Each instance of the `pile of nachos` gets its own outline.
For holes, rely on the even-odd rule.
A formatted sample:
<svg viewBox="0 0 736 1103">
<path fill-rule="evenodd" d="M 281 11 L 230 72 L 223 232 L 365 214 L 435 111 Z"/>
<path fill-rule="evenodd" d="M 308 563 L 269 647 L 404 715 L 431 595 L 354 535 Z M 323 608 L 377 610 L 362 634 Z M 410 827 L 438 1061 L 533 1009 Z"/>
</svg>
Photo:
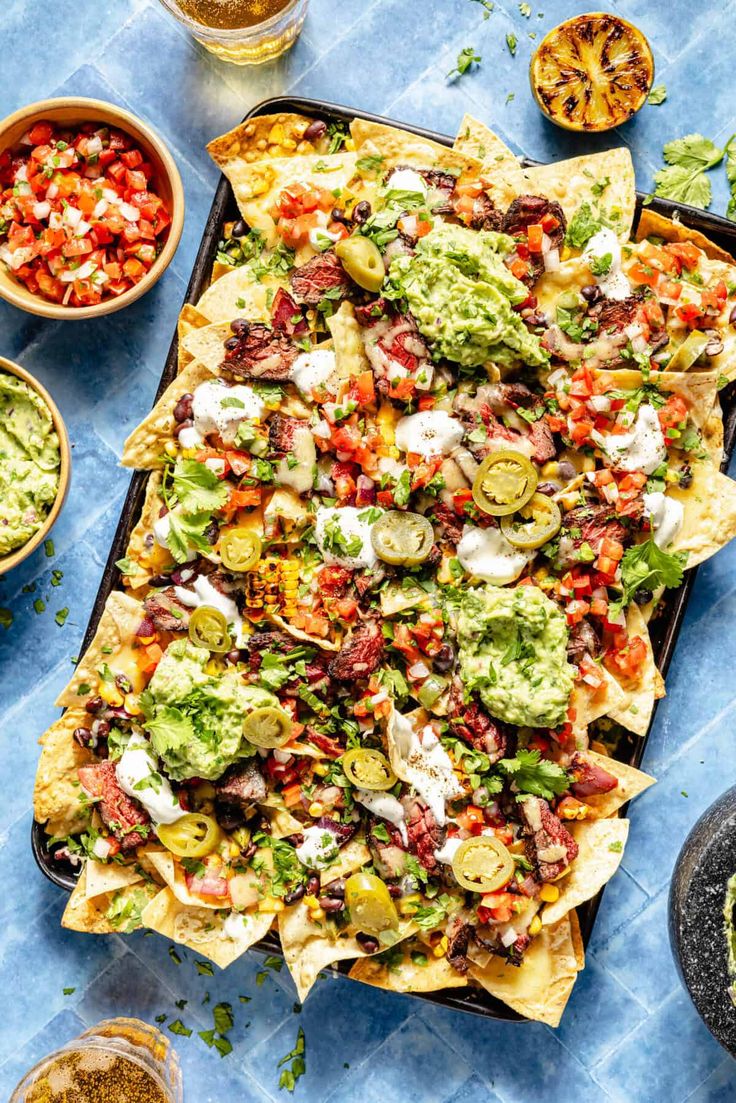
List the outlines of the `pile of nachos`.
<svg viewBox="0 0 736 1103">
<path fill-rule="evenodd" d="M 255 117 L 208 146 L 231 185 L 241 217 L 224 225 L 210 286 L 179 318 L 179 373 L 125 445 L 123 464 L 149 473 L 144 503 L 94 639 L 59 701 L 65 713 L 44 735 L 35 789 L 35 818 L 46 827 L 51 854 L 81 870 L 62 921 L 70 929 L 100 933 L 148 928 L 226 967 L 274 928 L 302 1001 L 324 967 L 350 960 L 350 977 L 403 993 L 474 986 L 527 1017 L 557 1026 L 584 959 L 576 908 L 596 895 L 621 863 L 629 825 L 618 811 L 654 780 L 615 756 L 632 736 L 645 736 L 662 685 L 647 627 L 685 572 L 713 554 L 736 533 L 736 485 L 720 472 L 724 431 L 718 391 L 736 376 L 736 265 L 705 237 L 644 208 L 635 230 L 635 184 L 629 150 L 618 149 L 528 168 L 483 124 L 466 116 L 451 148 L 399 129 L 357 119 L 349 126 L 293 114 Z"/>
</svg>

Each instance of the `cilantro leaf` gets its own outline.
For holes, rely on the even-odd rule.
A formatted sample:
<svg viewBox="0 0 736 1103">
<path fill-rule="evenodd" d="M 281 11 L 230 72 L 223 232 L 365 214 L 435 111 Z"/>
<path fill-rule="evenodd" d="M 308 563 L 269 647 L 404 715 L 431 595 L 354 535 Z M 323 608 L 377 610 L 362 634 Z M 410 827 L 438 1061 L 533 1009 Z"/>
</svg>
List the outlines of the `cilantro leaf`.
<svg viewBox="0 0 736 1103">
<path fill-rule="evenodd" d="M 195 735 L 191 719 L 174 706 L 164 705 L 157 708 L 155 716 L 147 720 L 145 726 L 151 737 L 152 744 L 157 754 L 163 756 L 168 749 L 189 745 L 194 741 Z"/>
<path fill-rule="evenodd" d="M 473 65 L 479 65 L 482 59 L 481 56 L 476 54 L 473 47 L 466 47 L 461 50 L 457 56 L 456 67 L 448 72 L 447 77 L 447 81 L 455 81 L 472 69 Z"/>
<path fill-rule="evenodd" d="M 654 106 L 662 104 L 667 98 L 667 91 L 664 84 L 659 84 L 653 86 L 647 98 L 647 104 Z"/>
<path fill-rule="evenodd" d="M 514 759 L 502 759 L 498 765 L 515 783 L 520 792 L 537 796 L 547 800 L 566 791 L 569 786 L 569 779 L 565 770 L 557 764 L 547 759 L 542 759 L 539 750 L 519 749 Z"/>
<path fill-rule="evenodd" d="M 204 534 L 211 521 L 211 513 L 207 511 L 200 511 L 189 514 L 178 514 L 172 511 L 168 515 L 170 520 L 166 543 L 174 558 L 179 563 L 185 562 L 190 548 L 202 551 L 208 551 L 212 548 Z"/>
<path fill-rule="evenodd" d="M 209 467 L 197 460 L 178 458 L 173 473 L 173 488 L 181 505 L 187 512 L 206 511 L 211 512 L 220 508 L 228 498 L 228 488 Z"/>
<path fill-rule="evenodd" d="M 655 590 L 661 587 L 674 588 L 681 584 L 687 556 L 683 553 L 670 554 L 658 547 L 651 536 L 647 541 L 627 549 L 621 563 L 621 575 L 623 590 L 621 602 L 616 603 L 622 607 L 630 602 L 639 589 Z"/>
<path fill-rule="evenodd" d="M 577 210 L 568 226 L 565 241 L 570 246 L 582 249 L 587 243 L 602 227 L 602 222 L 600 218 L 596 217 L 589 203 L 584 201 Z"/>
<path fill-rule="evenodd" d="M 710 182 L 704 174 L 706 170 L 718 164 L 723 159 L 724 151 L 715 146 L 713 142 L 698 134 L 691 134 L 665 144 L 663 154 L 668 166 L 655 173 L 655 191 L 656 195 L 703 209 L 710 205 L 712 194 Z"/>
<path fill-rule="evenodd" d="M 725 147 L 726 165 L 726 174 L 730 189 L 731 194 L 727 207 L 726 214 L 729 219 L 736 221 L 736 133 L 729 140 Z"/>
<path fill-rule="evenodd" d="M 439 928 L 447 916 L 452 903 L 451 897 L 443 893 L 438 896 L 426 906 L 420 906 L 411 918 L 422 930 L 429 931 Z"/>
</svg>

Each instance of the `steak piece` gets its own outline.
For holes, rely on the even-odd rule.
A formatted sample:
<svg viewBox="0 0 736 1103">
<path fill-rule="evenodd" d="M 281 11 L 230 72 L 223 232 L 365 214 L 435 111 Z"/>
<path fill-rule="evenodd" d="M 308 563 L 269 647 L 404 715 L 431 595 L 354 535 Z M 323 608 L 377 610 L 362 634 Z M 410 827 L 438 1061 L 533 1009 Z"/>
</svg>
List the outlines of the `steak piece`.
<svg viewBox="0 0 736 1103">
<path fill-rule="evenodd" d="M 341 650 L 330 663 L 329 675 L 339 681 L 350 681 L 366 678 L 376 670 L 382 660 L 384 652 L 384 640 L 382 630 L 378 620 L 369 620 L 360 625 L 343 645 Z"/>
<path fill-rule="evenodd" d="M 524 825 L 525 849 L 527 858 L 535 868 L 537 879 L 543 882 L 553 881 L 568 867 L 578 854 L 578 845 L 559 819 L 552 811 L 549 804 L 541 798 L 530 796 L 517 804 Z"/>
<path fill-rule="evenodd" d="M 467 953 L 470 942 L 475 933 L 475 927 L 464 920 L 457 914 L 448 925 L 446 933 L 448 938 L 447 958 L 451 965 L 459 972 L 463 974 L 467 973 L 470 964 L 467 957 Z"/>
<path fill-rule="evenodd" d="M 290 337 L 296 336 L 301 337 L 308 333 L 308 324 L 300 308 L 283 288 L 279 288 L 275 294 L 271 309 L 271 314 L 273 329 L 278 332 Z"/>
<path fill-rule="evenodd" d="M 229 806 L 236 806 L 239 810 L 247 815 L 256 804 L 264 800 L 267 794 L 266 783 L 256 762 L 251 759 L 241 763 L 237 763 L 230 767 L 214 785 L 217 800 Z"/>
<path fill-rule="evenodd" d="M 483 192 L 474 199 L 472 211 L 469 218 L 465 219 L 468 226 L 473 230 L 500 231 L 502 227 L 503 216 L 488 195 Z"/>
<path fill-rule="evenodd" d="M 457 181 L 453 175 L 436 169 L 419 169 L 418 171 L 430 190 L 429 199 L 432 204 L 431 212 L 435 214 L 454 214 L 453 198 L 455 194 Z"/>
<path fill-rule="evenodd" d="M 565 215 L 559 203 L 542 196 L 525 194 L 517 197 L 513 200 L 503 217 L 502 224 L 502 231 L 513 237 L 526 235 L 529 226 L 538 223 L 547 215 L 551 215 L 558 220 L 558 226 L 546 232 L 554 248 L 559 248 L 563 243 L 567 225 Z"/>
<path fill-rule="evenodd" d="M 283 454 L 293 451 L 295 447 L 299 430 L 310 425 L 307 421 L 278 413 L 274 413 L 269 422 L 269 446 L 270 452 Z"/>
<path fill-rule="evenodd" d="M 604 538 L 623 542 L 627 535 L 627 528 L 615 515 L 612 507 L 606 504 L 578 506 L 566 513 L 563 519 L 562 532 L 571 540 L 575 550 L 584 543 L 588 543 L 595 554 L 599 553 L 601 544 Z"/>
<path fill-rule="evenodd" d="M 230 375 L 238 379 L 282 382 L 288 380 L 291 367 L 299 352 L 298 348 L 289 338 L 261 323 L 250 323 L 240 319 L 230 324 L 235 335 L 226 341 L 226 352 L 222 367 Z"/>
<path fill-rule="evenodd" d="M 151 592 L 143 602 L 146 615 L 152 622 L 156 630 L 166 631 L 170 632 L 187 630 L 191 611 L 176 595 L 174 587 L 169 587 L 159 592 Z"/>
<path fill-rule="evenodd" d="M 121 851 L 125 852 L 132 851 L 147 840 L 148 834 L 147 826 L 150 822 L 150 817 L 143 807 L 124 792 L 118 783 L 114 761 L 108 760 L 78 768 L 78 776 L 81 785 L 87 795 L 97 800 L 96 806 L 104 824 L 120 844 Z"/>
<path fill-rule="evenodd" d="M 329 295 L 330 300 L 338 301 L 346 296 L 350 287 L 350 280 L 335 252 L 331 250 L 312 258 L 300 267 L 292 271 L 290 281 L 293 295 L 297 302 L 309 306 L 316 306 Z"/>
<path fill-rule="evenodd" d="M 356 320 L 361 327 L 368 327 L 372 325 L 388 313 L 390 308 L 385 298 L 382 296 L 364 305 L 358 305 L 354 307 L 354 312 Z"/>
<path fill-rule="evenodd" d="M 508 755 L 510 740 L 508 729 L 500 722 L 493 719 L 475 699 L 466 705 L 463 699 L 463 686 L 460 678 L 454 678 L 450 698 L 450 713 L 449 722 L 453 734 L 477 750 L 487 755 L 492 765 Z"/>
<path fill-rule="evenodd" d="M 556 450 L 552 433 L 546 420 L 543 416 L 529 425 L 528 437 L 533 446 L 532 459 L 539 464 L 543 464 L 556 456 Z"/>
<path fill-rule="evenodd" d="M 602 767 L 588 760 L 582 754 L 574 754 L 569 770 L 573 778 L 570 789 L 575 796 L 582 799 L 592 795 L 597 795 L 612 791 L 618 786 L 618 779 Z"/>
<path fill-rule="evenodd" d="M 567 654 L 568 660 L 575 665 L 579 665 L 585 656 L 589 655 L 594 658 L 601 652 L 601 641 L 592 623 L 584 617 L 583 619 L 571 627 L 569 631 Z"/>
<path fill-rule="evenodd" d="M 442 846 L 444 831 L 437 822 L 432 810 L 416 798 L 404 798 L 403 802 L 406 812 L 406 826 L 408 837 L 408 849 L 415 855 L 422 866 L 430 873 L 438 872 L 439 865 L 434 852 Z"/>
</svg>

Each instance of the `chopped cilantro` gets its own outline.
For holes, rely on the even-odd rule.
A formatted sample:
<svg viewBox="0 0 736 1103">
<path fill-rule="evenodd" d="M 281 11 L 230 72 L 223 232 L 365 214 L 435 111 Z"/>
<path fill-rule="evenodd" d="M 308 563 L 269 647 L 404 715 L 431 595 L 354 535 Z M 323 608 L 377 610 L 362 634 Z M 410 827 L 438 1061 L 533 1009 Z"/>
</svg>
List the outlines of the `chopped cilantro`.
<svg viewBox="0 0 736 1103">
<path fill-rule="evenodd" d="M 533 795 L 549 800 L 567 790 L 569 786 L 569 779 L 565 770 L 557 764 L 547 759 L 542 759 L 539 750 L 531 750 L 520 748 L 513 759 L 503 759 L 497 764 L 515 783 L 520 793 Z"/>
<path fill-rule="evenodd" d="M 458 79 L 472 69 L 473 65 L 479 65 L 482 59 L 480 55 L 476 54 L 473 47 L 465 47 L 458 53 L 455 67 L 447 73 L 447 80 L 452 82 Z"/>
<path fill-rule="evenodd" d="M 667 98 L 667 92 L 665 84 L 657 84 L 652 87 L 647 99 L 647 104 L 654 106 L 661 105 Z"/>
<path fill-rule="evenodd" d="M 180 1019 L 177 1019 L 168 1025 L 168 1029 L 172 1034 L 189 1037 L 192 1033 L 192 1029 L 186 1027 Z"/>
</svg>

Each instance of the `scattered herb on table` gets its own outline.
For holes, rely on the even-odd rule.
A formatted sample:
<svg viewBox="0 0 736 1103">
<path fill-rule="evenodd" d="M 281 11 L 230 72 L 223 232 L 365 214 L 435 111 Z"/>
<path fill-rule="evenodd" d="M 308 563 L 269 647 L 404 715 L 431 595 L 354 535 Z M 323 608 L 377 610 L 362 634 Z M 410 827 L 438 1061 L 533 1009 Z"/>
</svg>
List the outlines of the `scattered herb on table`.
<svg viewBox="0 0 736 1103">
<path fill-rule="evenodd" d="M 49 538 L 44 541 L 44 548 L 46 557 L 53 557 L 55 553 L 55 549 L 53 539 Z"/>
<path fill-rule="evenodd" d="M 493 0 L 471 0 L 471 2 L 479 3 L 484 10 L 483 19 L 487 21 L 494 9 L 494 5 Z"/>
<path fill-rule="evenodd" d="M 725 147 L 726 165 L 726 172 L 727 178 L 730 188 L 730 198 L 727 206 L 726 215 L 729 219 L 736 221 L 736 133 L 729 140 Z"/>
<path fill-rule="evenodd" d="M 294 1048 L 279 1060 L 277 1067 L 281 1069 L 279 1081 L 279 1087 L 293 1093 L 297 1080 L 306 1072 L 305 1053 L 305 1036 L 303 1028 L 299 1027 Z"/>
<path fill-rule="evenodd" d="M 11 610 L 7 608 L 0 608 L 0 626 L 7 630 L 11 627 L 14 618 Z"/>
<path fill-rule="evenodd" d="M 476 54 L 473 47 L 464 47 L 457 56 L 456 67 L 448 72 L 447 77 L 448 81 L 454 81 L 458 79 L 470 70 L 474 64 L 479 65 L 482 59 L 480 55 Z"/>
<path fill-rule="evenodd" d="M 64 607 L 57 611 L 55 615 L 55 621 L 58 626 L 62 627 L 65 623 L 69 614 L 69 607 Z"/>
<path fill-rule="evenodd" d="M 191 1036 L 192 1032 L 192 1029 L 185 1026 L 181 1019 L 177 1019 L 168 1025 L 168 1029 L 171 1033 L 187 1037 Z"/>
<path fill-rule="evenodd" d="M 659 84 L 653 86 L 647 98 L 647 104 L 654 106 L 661 105 L 667 98 L 667 91 L 664 84 Z"/>
<path fill-rule="evenodd" d="M 655 173 L 655 195 L 703 209 L 710 205 L 712 197 L 711 182 L 704 173 L 721 162 L 725 152 L 716 146 L 713 142 L 699 134 L 690 134 L 667 143 L 662 151 L 667 165 Z"/>
<path fill-rule="evenodd" d="M 505 37 L 507 47 L 512 56 L 516 56 L 518 41 L 516 37 L 513 33 L 507 33 Z"/>
</svg>

